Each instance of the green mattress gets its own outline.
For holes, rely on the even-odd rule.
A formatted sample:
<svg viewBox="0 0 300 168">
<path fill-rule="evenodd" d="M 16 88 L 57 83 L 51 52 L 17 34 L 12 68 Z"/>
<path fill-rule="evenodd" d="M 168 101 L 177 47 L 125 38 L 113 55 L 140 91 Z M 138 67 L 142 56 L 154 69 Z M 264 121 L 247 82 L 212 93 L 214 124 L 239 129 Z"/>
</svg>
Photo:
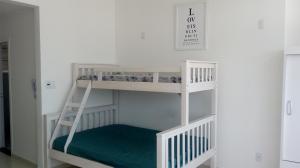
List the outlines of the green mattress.
<svg viewBox="0 0 300 168">
<path fill-rule="evenodd" d="M 102 163 L 117 168 L 156 168 L 156 134 L 160 132 L 158 131 L 124 125 L 111 125 L 108 126 L 92 129 L 81 132 L 75 134 L 73 139 L 69 146 L 67 153 L 84 158 Z M 67 136 L 56 138 L 53 145 L 53 149 L 63 152 Z M 205 150 L 204 146 L 207 146 L 208 141 L 202 138 L 202 145 L 199 145 L 198 155 L 200 155 L 200 151 L 204 152 Z M 180 165 L 183 165 L 182 136 L 180 136 Z M 171 139 L 169 139 L 169 153 L 168 167 L 172 167 L 171 158 Z M 174 152 L 177 153 L 177 139 L 174 140 Z M 177 167 L 177 159 L 174 155 L 175 164 L 174 167 Z M 185 148 L 185 158 L 187 158 L 187 145 Z M 196 157 L 197 153 L 193 156 L 190 152 L 190 158 Z M 186 142 L 188 141 L 187 136 L 184 136 Z M 192 143 L 192 136 L 190 139 L 190 143 Z M 206 145 L 203 145 L 205 141 Z M 201 138 L 199 138 L 199 143 Z"/>
<path fill-rule="evenodd" d="M 67 153 L 84 158 L 95 161 L 118 168 L 156 168 L 156 135 L 159 131 L 152 130 L 123 125 L 110 125 L 112 126 L 107 126 L 88 130 L 81 132 L 75 134 L 73 139 L 68 149 Z M 53 145 L 53 149 L 63 152 L 67 136 L 63 136 L 56 139 Z"/>
</svg>

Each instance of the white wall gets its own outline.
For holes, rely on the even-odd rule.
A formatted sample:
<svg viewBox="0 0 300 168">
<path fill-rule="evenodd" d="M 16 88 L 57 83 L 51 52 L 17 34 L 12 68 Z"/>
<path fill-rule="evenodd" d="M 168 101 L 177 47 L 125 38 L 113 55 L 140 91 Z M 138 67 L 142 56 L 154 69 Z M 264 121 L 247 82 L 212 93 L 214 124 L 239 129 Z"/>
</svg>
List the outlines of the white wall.
<svg viewBox="0 0 300 168">
<path fill-rule="evenodd" d="M 195 0 L 116 0 L 117 56 L 118 62 L 122 64 L 140 66 L 178 65 L 183 59 L 212 60 L 219 62 L 219 147 L 218 155 L 219 168 L 279 168 L 279 160 L 280 120 L 281 100 L 282 56 L 284 45 L 284 0 L 246 0 L 242 1 L 234 0 L 208 0 L 208 51 L 174 51 L 174 4 L 182 3 Z M 134 112 L 128 114 L 136 114 L 136 111 L 143 110 L 139 104 L 141 99 L 149 100 L 140 94 L 136 96 L 123 94 L 122 103 L 131 103 L 140 100 L 131 107 Z M 151 107 L 151 113 L 159 114 L 162 109 L 167 121 L 177 120 L 175 116 L 170 115 L 171 112 L 165 113 L 165 106 L 158 108 Z M 164 95 L 154 102 L 170 103 L 170 99 L 178 99 L 170 96 Z M 263 159 L 261 163 L 255 162 L 255 152 L 263 153 Z M 264 29 L 258 29 L 259 20 L 264 20 Z M 141 32 L 146 32 L 146 40 L 140 39 Z M 178 104 L 171 104 L 170 110 L 178 109 Z M 148 122 L 146 126 L 155 126 L 156 120 L 152 123 Z M 146 117 L 150 112 L 145 105 Z"/>
<path fill-rule="evenodd" d="M 39 6 L 40 10 L 40 21 L 41 65 L 41 70 L 42 86 L 48 80 L 56 82 L 56 89 L 48 90 L 44 87 L 42 87 L 42 113 L 49 113 L 58 112 L 61 108 L 65 99 L 67 92 L 71 85 L 71 63 L 115 63 L 115 0 L 89 0 L 88 2 L 80 0 L 54 0 L 50 1 L 34 0 L 16 0 L 16 2 L 23 2 Z"/>
<path fill-rule="evenodd" d="M 166 130 L 174 127 L 180 125 L 180 104 L 181 100 L 178 94 L 149 93 L 139 92 L 125 92 L 121 91 L 120 94 L 120 107 L 119 105 L 120 114 L 119 118 L 121 123 L 131 125 L 158 130 Z M 211 92 L 207 91 L 208 92 L 196 93 L 190 96 L 191 101 L 190 112 L 190 120 L 194 120 L 204 116 L 211 113 L 211 109 L 212 105 L 210 99 L 211 101 Z"/>
<path fill-rule="evenodd" d="M 12 136 L 12 153 L 36 164 L 37 139 L 36 130 L 36 115 L 35 102 L 32 91 L 31 80 L 35 78 L 35 44 L 34 21 L 34 9 L 26 8 L 13 13 L 8 14 L 1 17 L 1 23 L 4 29 L 1 33 L 2 35 L 2 39 L 10 40 L 10 54 L 9 59 L 10 63 L 11 87 L 10 89 L 12 98 L 11 99 L 11 118 Z"/>
<path fill-rule="evenodd" d="M 298 0 L 286 0 L 286 47 L 300 46 L 300 18 L 300 10 L 299 12 L 300 1 Z"/>
<path fill-rule="evenodd" d="M 16 3 L 26 3 L 40 7 L 39 8 L 39 14 L 40 44 L 41 48 L 40 52 L 41 58 L 36 60 L 40 63 L 41 73 L 37 75 L 41 76 L 41 112 L 38 113 L 38 126 L 38 138 L 42 138 L 42 118 L 41 114 L 59 112 L 62 107 L 68 91 L 71 85 L 71 63 L 114 63 L 116 59 L 115 58 L 115 0 L 89 0 L 88 2 L 80 0 L 53 0 L 49 1 L 39 0 L 15 0 Z M 46 89 L 45 84 L 48 80 L 56 82 L 56 89 Z M 43 153 L 42 148 L 43 139 L 39 139 L 40 153 L 39 157 Z"/>
</svg>

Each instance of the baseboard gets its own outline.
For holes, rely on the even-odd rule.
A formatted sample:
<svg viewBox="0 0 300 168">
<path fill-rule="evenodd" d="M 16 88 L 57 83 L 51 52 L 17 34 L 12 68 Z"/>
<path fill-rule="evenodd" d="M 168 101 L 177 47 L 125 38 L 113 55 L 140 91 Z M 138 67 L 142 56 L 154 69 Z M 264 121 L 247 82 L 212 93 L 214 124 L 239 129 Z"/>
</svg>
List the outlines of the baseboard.
<svg viewBox="0 0 300 168">
<path fill-rule="evenodd" d="M 70 167 L 74 168 L 75 167 L 67 164 L 62 164 L 64 165 L 60 165 L 53 168 L 72 168 Z"/>
</svg>

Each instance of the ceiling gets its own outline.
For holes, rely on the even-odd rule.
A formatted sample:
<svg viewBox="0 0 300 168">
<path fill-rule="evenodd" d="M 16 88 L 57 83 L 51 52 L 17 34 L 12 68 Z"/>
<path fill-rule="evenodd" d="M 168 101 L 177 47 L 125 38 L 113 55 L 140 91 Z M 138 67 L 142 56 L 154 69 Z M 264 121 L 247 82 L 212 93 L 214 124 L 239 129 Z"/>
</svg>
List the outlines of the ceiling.
<svg viewBox="0 0 300 168">
<path fill-rule="evenodd" d="M 0 1 L 0 15 L 2 15 L 10 13 L 18 10 L 21 9 L 27 8 L 27 7 L 15 4 L 3 2 Z"/>
</svg>

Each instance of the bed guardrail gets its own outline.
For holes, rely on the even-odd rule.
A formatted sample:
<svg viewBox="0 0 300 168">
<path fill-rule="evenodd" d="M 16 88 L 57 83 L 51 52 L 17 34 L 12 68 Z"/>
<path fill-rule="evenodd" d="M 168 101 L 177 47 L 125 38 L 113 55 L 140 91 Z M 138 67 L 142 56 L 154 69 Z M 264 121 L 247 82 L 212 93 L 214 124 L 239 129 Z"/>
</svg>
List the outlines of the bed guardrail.
<svg viewBox="0 0 300 168">
<path fill-rule="evenodd" d="M 186 126 L 182 126 L 178 127 L 162 132 L 157 135 L 157 168 L 171 168 L 192 167 L 196 167 L 201 164 L 202 164 L 210 158 L 215 154 L 215 136 L 214 132 L 215 130 L 215 115 L 213 115 L 194 122 Z"/>
<path fill-rule="evenodd" d="M 187 88 L 189 93 L 192 92 L 196 92 L 200 90 L 208 90 L 214 88 L 216 80 L 216 76 L 217 70 L 216 72 L 217 67 L 217 63 L 212 62 L 192 61 L 189 60 L 182 64 L 182 70 L 183 84 L 185 84 Z"/>
<path fill-rule="evenodd" d="M 189 92 L 194 92 L 204 90 L 208 90 L 214 88 L 214 84 L 216 79 L 216 63 L 211 62 L 195 61 L 187 60 L 183 62 L 182 67 L 174 68 L 165 68 L 167 67 L 159 68 L 123 68 L 115 65 L 91 64 L 73 64 L 73 80 L 92 80 L 97 83 L 102 83 L 102 85 L 93 85 L 109 89 L 112 85 L 116 85 L 116 89 L 122 89 L 124 84 L 125 86 L 127 84 L 138 85 L 134 88 L 138 89 L 140 85 L 146 85 L 139 90 L 155 91 L 155 89 L 150 89 L 152 85 L 156 85 L 157 90 L 161 92 L 169 92 L 180 93 L 186 84 L 189 88 Z M 109 83 L 109 87 L 103 83 Z M 180 89 L 180 83 L 184 84 Z M 124 87 L 126 91 L 126 88 L 128 87 Z"/>
</svg>

